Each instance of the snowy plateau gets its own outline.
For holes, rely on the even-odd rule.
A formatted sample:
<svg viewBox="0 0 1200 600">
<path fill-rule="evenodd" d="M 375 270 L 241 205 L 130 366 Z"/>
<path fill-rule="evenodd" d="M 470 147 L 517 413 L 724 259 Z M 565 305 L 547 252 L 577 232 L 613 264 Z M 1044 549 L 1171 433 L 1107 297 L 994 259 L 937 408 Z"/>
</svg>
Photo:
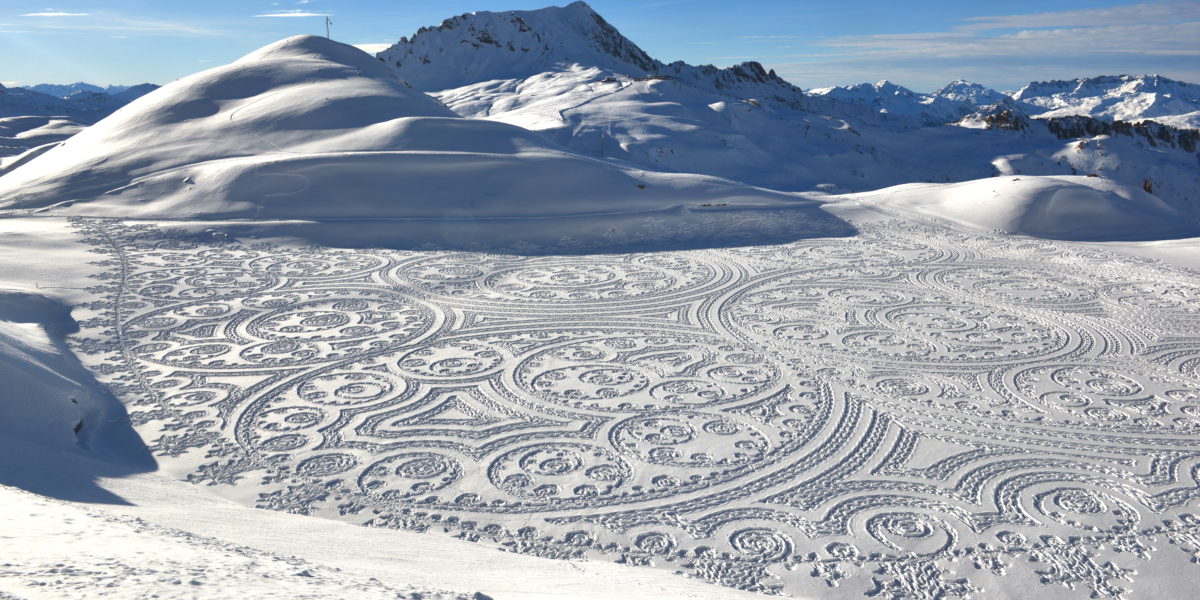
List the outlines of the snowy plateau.
<svg viewBox="0 0 1200 600">
<path fill-rule="evenodd" d="M 925 95 L 888 82 L 802 91 L 756 62 L 721 68 L 657 61 L 582 2 L 539 10 L 469 13 L 420 30 L 375 55 L 323 37 L 295 36 L 161 87 L 0 87 L 0 599 L 119 598 L 733 599 L 742 598 L 1185 598 L 1200 584 L 1200 86 L 1142 74 L 1032 83 L 1010 94 L 961 80 Z"/>
</svg>

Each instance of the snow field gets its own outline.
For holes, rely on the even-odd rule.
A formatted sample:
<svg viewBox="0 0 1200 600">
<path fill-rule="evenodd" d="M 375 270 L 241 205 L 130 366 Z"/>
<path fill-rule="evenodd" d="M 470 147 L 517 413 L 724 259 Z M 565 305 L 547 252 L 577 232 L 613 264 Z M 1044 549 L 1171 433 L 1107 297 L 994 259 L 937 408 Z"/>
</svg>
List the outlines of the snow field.
<svg viewBox="0 0 1200 600">
<path fill-rule="evenodd" d="M 1194 470 L 1185 465 L 1200 422 L 1195 273 L 1078 244 L 995 235 L 880 216 L 855 220 L 857 237 L 808 239 L 784 245 L 663 253 L 531 257 L 487 254 L 295 247 L 212 241 L 109 220 L 81 220 L 83 240 L 122 261 L 82 317 L 86 323 L 117 323 L 121 344 L 112 345 L 103 330 L 81 332 L 75 348 L 94 372 L 137 375 L 102 378 L 128 404 L 135 427 L 168 474 L 244 505 L 404 531 L 456 537 L 539 557 L 604 560 L 674 571 L 744 590 L 855 598 L 880 586 L 922 597 L 941 589 L 981 595 L 1054 593 L 1082 597 L 1155 589 L 1170 568 L 1195 581 L 1185 540 L 1196 535 Z M 1131 543 L 1155 551 L 1116 552 Z M 1153 466 L 1183 460 L 1168 472 Z"/>
</svg>

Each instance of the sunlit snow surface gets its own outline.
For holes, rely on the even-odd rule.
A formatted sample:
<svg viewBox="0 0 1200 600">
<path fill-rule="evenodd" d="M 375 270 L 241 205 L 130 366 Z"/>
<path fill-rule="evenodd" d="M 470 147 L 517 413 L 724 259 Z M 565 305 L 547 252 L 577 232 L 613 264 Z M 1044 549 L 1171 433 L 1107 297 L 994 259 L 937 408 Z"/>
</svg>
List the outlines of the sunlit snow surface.
<svg viewBox="0 0 1200 600">
<path fill-rule="evenodd" d="M 190 241 L 153 226 L 83 218 L 75 223 L 106 268 L 73 349 L 123 401 L 164 471 L 245 504 L 369 525 L 451 535 L 549 558 L 585 557 L 674 570 L 737 588 L 829 597 L 1116 596 L 1200 578 L 1200 518 L 1194 517 L 1200 487 L 1200 274 L 1075 244 L 961 232 L 903 220 L 866 223 L 856 237 L 811 239 L 785 245 L 640 254 L 526 257 L 496 254 L 333 249 Z"/>
</svg>

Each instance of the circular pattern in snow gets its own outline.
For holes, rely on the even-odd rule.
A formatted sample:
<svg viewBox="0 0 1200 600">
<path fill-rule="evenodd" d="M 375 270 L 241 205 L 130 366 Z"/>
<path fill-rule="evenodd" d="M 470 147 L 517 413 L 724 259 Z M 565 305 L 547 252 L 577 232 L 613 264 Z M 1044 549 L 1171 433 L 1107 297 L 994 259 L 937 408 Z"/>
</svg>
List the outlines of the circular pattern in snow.
<svg viewBox="0 0 1200 600">
<path fill-rule="evenodd" d="M 266 507 L 388 527 L 436 531 L 557 558 L 612 557 L 633 565 L 658 564 L 735 587 L 808 593 L 812 576 L 852 593 L 919 594 L 948 584 L 961 596 L 984 582 L 976 567 L 1035 582 L 1055 556 L 1081 557 L 1070 575 L 1086 593 L 1114 596 L 1108 563 L 1135 570 L 1139 556 L 1169 551 L 1155 540 L 1200 535 L 1200 521 L 1188 516 L 1200 418 L 1194 274 L 1073 245 L 958 233 L 906 224 L 866 229 L 854 240 L 813 240 L 781 246 L 680 253 L 539 257 L 307 249 L 288 251 L 228 244 L 186 252 L 114 222 L 90 223 L 126 257 L 105 318 L 87 320 L 79 348 L 118 393 L 161 463 Z M 142 295 L 154 273 L 166 274 L 174 287 Z"/>
</svg>

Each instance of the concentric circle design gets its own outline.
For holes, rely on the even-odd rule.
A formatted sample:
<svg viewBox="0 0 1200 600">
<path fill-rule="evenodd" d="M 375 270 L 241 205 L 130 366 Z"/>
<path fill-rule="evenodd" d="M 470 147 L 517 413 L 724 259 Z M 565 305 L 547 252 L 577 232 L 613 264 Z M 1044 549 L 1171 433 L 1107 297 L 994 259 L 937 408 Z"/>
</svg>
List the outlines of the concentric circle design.
<svg viewBox="0 0 1200 600">
<path fill-rule="evenodd" d="M 378 373 L 350 371 L 329 373 L 306 380 L 297 387 L 297 394 L 303 401 L 326 406 L 356 406 L 379 402 L 403 393 L 408 385 L 401 379 Z"/>
<path fill-rule="evenodd" d="M 359 478 L 359 487 L 367 493 L 389 500 L 396 500 L 421 496 L 446 489 L 462 477 L 463 467 L 456 459 L 433 452 L 408 452 L 390 456 L 371 465 L 364 470 Z"/>
<path fill-rule="evenodd" d="M 709 284 L 718 276 L 718 268 L 688 257 L 647 255 L 631 257 L 627 260 L 546 257 L 518 259 L 498 257 L 481 260 L 475 257 L 455 261 L 440 257 L 419 260 L 405 266 L 397 273 L 398 277 L 438 296 L 477 302 L 527 303 L 537 307 L 569 306 L 598 301 L 606 305 L 636 301 L 650 302 Z"/>
<path fill-rule="evenodd" d="M 207 266 L 147 271 L 130 278 L 128 282 L 130 289 L 140 296 L 153 299 L 188 300 L 214 299 L 236 297 L 261 291 L 275 285 L 278 281 L 272 274 L 263 271 L 249 270 L 239 267 Z"/>
<path fill-rule="evenodd" d="M 779 531 L 767 528 L 746 528 L 734 532 L 729 538 L 730 544 L 736 551 L 755 560 L 769 563 L 781 561 L 790 556 L 795 549 L 791 538 Z"/>
<path fill-rule="evenodd" d="M 489 478 L 496 487 L 512 495 L 530 501 L 549 502 L 608 496 L 625 485 L 632 472 L 627 463 L 608 450 L 595 445 L 555 443 L 512 450 L 495 460 L 488 469 Z"/>
<path fill-rule="evenodd" d="M 1131 371 L 1129 365 L 1104 361 L 1096 361 L 1088 364 L 1059 364 L 1028 367 L 1012 370 L 1003 377 L 1004 389 L 1049 420 L 1085 427 L 1103 426 L 1118 429 L 1199 431 L 1200 423 L 1195 416 L 1200 403 L 1200 382 L 1183 376 L 1160 372 L 1149 365 L 1140 365 L 1137 372 Z"/>
<path fill-rule="evenodd" d="M 749 348 L 701 336 L 628 334 L 623 332 L 601 336 L 580 331 L 577 335 L 581 339 L 542 350 L 521 361 L 515 372 L 517 384 L 528 394 L 562 405 L 610 412 L 720 405 L 744 401 L 777 386 L 781 371 L 768 357 Z"/>
<path fill-rule="evenodd" d="M 954 545 L 958 536 L 954 529 L 943 520 L 926 514 L 911 512 L 888 512 L 874 515 L 867 520 L 865 528 L 868 535 L 892 550 L 896 551 L 928 556 L 944 553 Z"/>
<path fill-rule="evenodd" d="M 934 274 L 933 279 L 949 289 L 978 297 L 994 299 L 999 302 L 1023 305 L 1059 307 L 1084 304 L 1095 301 L 1099 296 L 1093 283 L 1065 273 L 1032 268 L 1022 265 L 1021 267 L 1003 266 L 978 266 L 949 268 Z"/>
<path fill-rule="evenodd" d="M 402 372 L 418 378 L 448 379 L 478 376 L 494 372 L 501 364 L 505 357 L 504 352 L 495 346 L 478 342 L 461 340 L 427 345 L 411 351 L 400 358 L 397 364 Z"/>
<path fill-rule="evenodd" d="M 1140 585 L 1145 560 L 1183 550 L 1162 564 L 1187 564 L 1200 528 L 1194 509 L 1200 449 L 1200 287 L 1193 272 L 1080 245 L 953 230 L 883 217 L 859 224 L 855 237 L 809 239 L 775 246 L 615 255 L 532 256 L 210 243 L 113 220 L 80 220 L 75 227 L 105 255 L 106 280 L 95 286 L 71 348 L 128 408 L 130 421 L 164 469 L 257 506 L 375 526 L 434 532 L 552 558 L 604 559 L 669 568 L 732 587 L 799 596 L 833 585 L 846 595 L 986 597 L 1000 580 L 1037 593 L 1042 582 L 1070 582 L 1076 593 L 1112 598 Z"/>
<path fill-rule="evenodd" d="M 1062 354 L 1078 348 L 1082 337 L 1059 319 L 1040 318 L 1026 312 L 960 300 L 911 289 L 865 288 L 851 284 L 836 286 L 826 283 L 813 284 L 785 274 L 745 288 L 720 308 L 723 317 L 741 334 L 765 341 L 785 352 L 812 350 L 823 354 L 864 359 L 897 365 L 928 364 L 975 365 L 1014 363 Z"/>
<path fill-rule="evenodd" d="M 625 455 L 652 464 L 692 468 L 727 467 L 749 464 L 762 460 L 770 449 L 770 443 L 764 434 L 749 425 L 723 415 L 688 411 L 680 411 L 667 414 L 640 415 L 624 420 L 615 426 L 611 435 L 614 446 Z"/>
</svg>

